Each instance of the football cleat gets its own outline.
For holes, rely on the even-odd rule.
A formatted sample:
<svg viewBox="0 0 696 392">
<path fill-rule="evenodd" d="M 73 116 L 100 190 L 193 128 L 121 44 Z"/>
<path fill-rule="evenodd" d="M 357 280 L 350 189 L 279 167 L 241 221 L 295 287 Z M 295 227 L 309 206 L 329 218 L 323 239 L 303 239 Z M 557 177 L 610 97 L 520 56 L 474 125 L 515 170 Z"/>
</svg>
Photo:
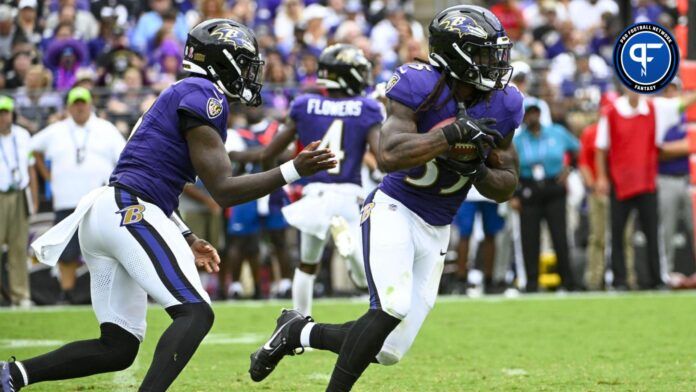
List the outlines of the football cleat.
<svg viewBox="0 0 696 392">
<path fill-rule="evenodd" d="M 15 392 L 19 391 L 20 387 L 15 387 L 13 381 L 10 371 L 10 362 L 0 361 L 0 392 Z"/>
<path fill-rule="evenodd" d="M 280 360 L 286 355 L 294 355 L 304 353 L 303 347 L 290 347 L 289 338 L 291 326 L 297 323 L 301 323 L 305 324 L 313 320 L 308 316 L 303 316 L 299 311 L 283 309 L 277 321 L 277 325 L 270 339 L 260 348 L 250 356 L 250 366 L 249 371 L 252 381 L 259 382 L 264 380 L 274 369 Z M 299 353 L 295 351 L 299 349 Z"/>
</svg>

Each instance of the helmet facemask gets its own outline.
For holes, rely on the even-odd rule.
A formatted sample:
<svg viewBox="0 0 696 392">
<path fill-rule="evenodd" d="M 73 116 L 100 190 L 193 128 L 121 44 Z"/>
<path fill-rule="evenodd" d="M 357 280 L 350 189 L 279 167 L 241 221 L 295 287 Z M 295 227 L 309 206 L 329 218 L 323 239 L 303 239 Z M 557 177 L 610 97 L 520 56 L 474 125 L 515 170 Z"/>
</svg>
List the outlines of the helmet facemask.
<svg viewBox="0 0 696 392">
<path fill-rule="evenodd" d="M 460 70 L 452 70 L 459 80 L 475 85 L 478 88 L 483 90 L 504 89 L 510 81 L 512 74 L 512 68 L 509 63 L 510 53 L 512 45 L 505 36 L 502 40 L 508 42 L 491 45 L 484 45 L 468 42 L 460 46 L 453 43 L 453 47 L 457 54 L 463 58 L 469 65 Z"/>
<path fill-rule="evenodd" d="M 238 99 L 243 103 L 250 106 L 258 106 L 262 103 L 260 93 L 262 86 L 262 80 L 264 61 L 259 58 L 253 58 L 245 54 L 241 54 L 235 59 L 227 49 L 223 49 L 223 53 L 225 57 L 232 65 L 235 72 L 229 72 L 221 74 L 217 74 L 212 66 L 208 66 L 208 70 L 214 78 L 217 77 L 217 84 L 229 97 Z"/>
</svg>

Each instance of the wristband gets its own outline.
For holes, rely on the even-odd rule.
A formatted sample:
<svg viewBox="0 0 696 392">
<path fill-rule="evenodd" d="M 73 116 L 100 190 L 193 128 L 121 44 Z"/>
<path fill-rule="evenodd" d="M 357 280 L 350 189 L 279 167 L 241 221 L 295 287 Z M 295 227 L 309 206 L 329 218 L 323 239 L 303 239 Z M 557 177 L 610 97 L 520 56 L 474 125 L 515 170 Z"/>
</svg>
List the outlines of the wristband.
<svg viewBox="0 0 696 392">
<path fill-rule="evenodd" d="M 300 179 L 301 177 L 294 164 L 293 159 L 284 163 L 279 167 L 282 175 L 287 184 L 289 184 Z"/>
<path fill-rule="evenodd" d="M 171 216 L 170 218 L 175 224 L 178 228 L 183 236 L 186 237 L 191 234 L 192 234 L 192 232 L 178 215 L 175 211 Z"/>
<path fill-rule="evenodd" d="M 449 145 L 453 145 L 461 141 L 461 134 L 460 129 L 456 122 L 447 125 L 441 128 L 442 131 Z"/>
</svg>

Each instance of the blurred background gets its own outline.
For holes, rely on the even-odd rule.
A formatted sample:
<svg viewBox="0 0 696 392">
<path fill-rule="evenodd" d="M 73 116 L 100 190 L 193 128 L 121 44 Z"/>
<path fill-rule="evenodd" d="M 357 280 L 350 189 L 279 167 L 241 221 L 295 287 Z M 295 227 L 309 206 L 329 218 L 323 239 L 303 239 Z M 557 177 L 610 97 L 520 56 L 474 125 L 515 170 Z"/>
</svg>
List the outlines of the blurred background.
<svg viewBox="0 0 696 392">
<path fill-rule="evenodd" d="M 373 64 L 374 84 L 385 83 L 399 65 L 427 57 L 427 27 L 434 14 L 455 2 L 448 1 L 274 0 L 0 0 L 0 97 L 0 121 L 0 127 L 22 127 L 33 139 L 24 144 L 0 138 L 0 195 L 20 191 L 26 194 L 26 225 L 5 213 L 21 207 L 0 207 L 3 260 L 1 272 L 2 305 L 22 305 L 89 302 L 89 276 L 76 248 L 54 269 L 35 263 L 26 244 L 59 220 L 94 183 L 99 185 L 123 142 L 99 137 L 105 122 L 86 122 L 91 128 L 69 143 L 49 137 L 49 127 L 71 127 L 85 109 L 116 127 L 125 140 L 139 118 L 162 90 L 181 77 L 182 52 L 188 30 L 205 18 L 233 18 L 254 29 L 265 60 L 262 111 L 231 107 L 229 150 L 245 149 L 252 144 L 244 136 L 251 130 L 283 120 L 295 95 L 315 89 L 318 54 L 332 43 L 350 43 L 361 48 Z M 681 76 L 662 95 L 678 98 L 696 86 L 695 68 L 686 58 L 696 55 L 687 45 L 696 45 L 696 36 L 688 40 L 688 13 L 696 11 L 696 2 L 684 0 L 507 0 L 472 2 L 489 8 L 498 16 L 514 43 L 512 82 L 527 96 L 524 128 L 553 128 L 553 142 L 564 145 L 558 171 L 545 171 L 562 191 L 531 202 L 523 187 L 513 201 L 499 206 L 473 194 L 456 218 L 440 292 L 476 296 L 494 292 L 515 295 L 529 291 L 668 289 L 687 286 L 695 269 L 690 198 L 664 200 L 658 208 L 661 221 L 647 222 L 628 211 L 623 256 L 628 276 L 617 285 L 611 261 L 609 195 L 595 189 L 595 126 L 602 110 L 610 108 L 622 93 L 614 78 L 612 52 L 616 36 L 632 22 L 654 21 L 668 28 L 677 38 L 683 59 Z M 223 273 L 213 276 L 202 273 L 206 287 L 214 299 L 289 297 L 291 273 L 298 262 L 298 232 L 269 217 L 277 203 L 262 200 L 241 210 L 223 210 L 210 199 L 200 183 L 186 188 L 179 210 L 194 231 L 217 247 L 224 261 Z M 340 257 L 328 247 L 315 288 L 317 296 L 360 295 L 351 285 Z M 661 169 L 654 175 L 676 183 L 664 195 L 688 194 L 688 156 L 684 152 L 668 157 L 679 160 L 678 169 Z M 659 232 L 660 254 L 659 284 L 654 279 L 645 233 Z M 670 141 L 683 140 L 695 112 L 685 111 Z M 383 174 L 365 164 L 363 185 L 369 190 L 377 185 Z M 87 88 L 88 94 L 68 98 L 68 92 L 76 86 Z M 297 184 L 284 189 L 290 200 L 300 194 Z M 383 88 L 375 87 L 368 93 L 383 100 Z M 12 177 L 21 164 L 27 176 Z M 240 228 L 240 220 L 262 223 Z M 81 162 L 99 162 L 82 171 Z M 518 151 L 530 147 L 519 139 Z M 238 166 L 240 174 L 256 169 Z M 78 164 L 61 162 L 66 155 Z M 541 207 L 552 204 L 559 207 L 552 211 Z M 530 153 L 521 152 L 522 165 Z"/>
</svg>

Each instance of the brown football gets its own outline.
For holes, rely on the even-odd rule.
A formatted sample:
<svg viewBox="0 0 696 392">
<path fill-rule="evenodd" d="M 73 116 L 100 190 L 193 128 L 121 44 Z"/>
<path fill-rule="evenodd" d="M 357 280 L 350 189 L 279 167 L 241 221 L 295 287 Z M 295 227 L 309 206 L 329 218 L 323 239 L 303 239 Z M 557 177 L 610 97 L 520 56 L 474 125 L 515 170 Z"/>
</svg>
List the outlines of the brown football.
<svg viewBox="0 0 696 392">
<path fill-rule="evenodd" d="M 478 158 L 478 153 L 475 145 L 470 143 L 458 143 L 452 146 L 451 146 L 449 151 L 444 155 L 449 158 L 465 162 L 474 160 Z M 441 121 L 431 128 L 430 132 L 441 128 L 454 122 L 456 119 L 455 117 L 451 117 Z"/>
</svg>

